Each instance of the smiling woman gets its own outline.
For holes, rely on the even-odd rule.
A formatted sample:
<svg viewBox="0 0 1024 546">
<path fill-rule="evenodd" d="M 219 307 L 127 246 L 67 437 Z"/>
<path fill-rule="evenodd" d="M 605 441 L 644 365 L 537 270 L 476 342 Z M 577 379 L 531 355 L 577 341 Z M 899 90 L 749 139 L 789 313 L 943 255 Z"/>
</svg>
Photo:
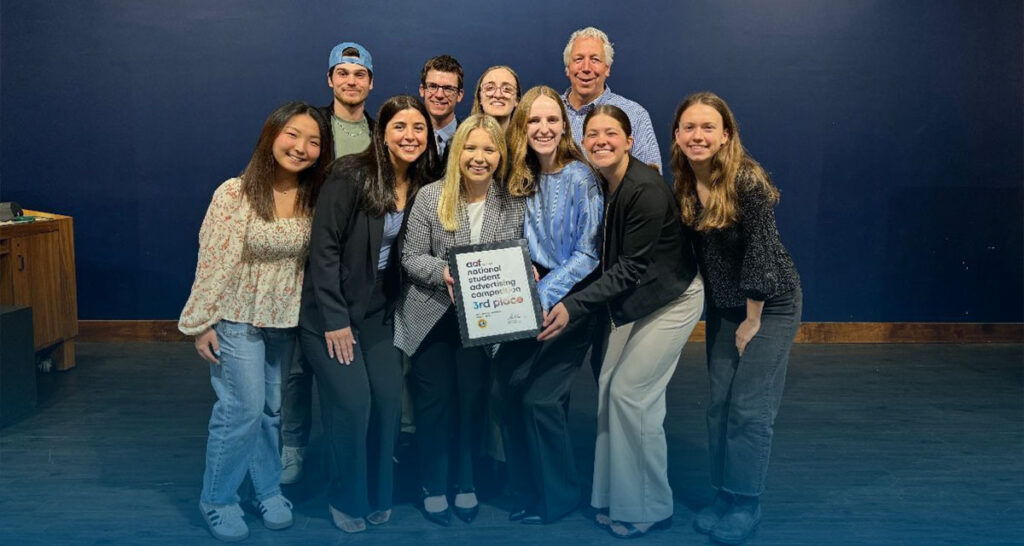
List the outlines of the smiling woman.
<svg viewBox="0 0 1024 546">
<path fill-rule="evenodd" d="M 281 399 L 280 381 L 282 368 L 293 356 L 303 264 L 306 258 L 314 201 L 325 173 L 331 137 L 326 121 L 314 107 L 294 101 L 277 109 L 267 119 L 250 162 L 239 178 L 229 180 L 217 188 L 200 231 L 200 250 L 193 288 L 179 320 L 179 330 L 194 337 L 198 354 L 210 363 L 211 382 L 217 396 L 210 419 L 200 508 L 213 536 L 223 540 L 240 540 L 248 535 L 236 491 L 248 474 L 255 490 L 252 501 L 269 529 L 280 529 L 292 525 L 291 503 L 281 495 L 279 441 Z"/>
<path fill-rule="evenodd" d="M 399 96 L 388 99 L 380 108 L 371 144 L 364 152 L 335 161 L 321 194 L 313 220 L 309 259 L 302 288 L 302 305 L 299 323 L 302 352 L 315 373 L 329 452 L 328 509 L 336 526 L 347 533 L 365 531 L 367 522 L 381 525 L 389 520 L 392 506 L 394 442 L 398 432 L 402 387 L 402 358 L 393 344 L 393 312 L 402 283 L 401 246 L 409 206 L 420 187 L 433 177 L 437 151 L 429 144 L 432 134 L 425 106 L 413 96 Z"/>
<path fill-rule="evenodd" d="M 726 102 L 713 93 L 705 92 L 688 96 L 677 109 L 673 127 L 672 168 L 683 221 L 696 232 L 701 270 L 708 284 L 707 345 L 710 400 L 707 411 L 711 483 L 718 492 L 712 504 L 698 512 L 693 527 L 720 542 L 739 543 L 751 536 L 761 519 L 759 499 L 765 484 L 775 417 L 781 403 L 790 350 L 799 325 L 802 308 L 802 293 L 796 268 L 779 235 L 773 210 L 780 196 L 764 169 L 745 152 L 740 140 L 738 124 Z"/>
<path fill-rule="evenodd" d="M 561 300 L 587 286 L 598 263 L 598 235 L 601 224 L 604 200 L 595 174 L 573 140 L 564 106 L 555 90 L 540 85 L 527 91 L 508 128 L 510 155 L 509 193 L 526 198 L 525 234 L 536 269 L 543 274 L 537 285 L 542 307 L 545 313 Z M 509 485 L 517 501 L 509 517 L 527 524 L 548 523 L 562 518 L 578 506 L 580 491 L 568 429 L 567 412 L 572 381 L 591 343 L 594 322 L 590 316 L 578 319 L 559 337 L 541 343 L 531 338 L 503 344 L 496 358 L 496 378 L 492 400 L 501 419 L 509 473 Z"/>
<path fill-rule="evenodd" d="M 592 314 L 608 331 L 598 382 L 598 424 L 591 503 L 596 512 L 596 522 L 618 538 L 633 538 L 670 524 L 674 504 L 666 467 L 667 453 L 663 424 L 665 416 L 665 392 L 684 345 L 699 318 L 703 304 L 703 290 L 689 238 L 680 221 L 678 207 L 658 172 L 630 155 L 633 142 L 630 120 L 620 108 L 601 104 L 590 111 L 584 122 L 584 148 L 607 186 L 601 274 L 593 283 L 554 306 L 548 316 L 540 339 L 551 339 L 572 323 Z"/>
<path fill-rule="evenodd" d="M 521 97 L 521 90 L 518 76 L 510 67 L 501 65 L 491 67 L 484 71 L 477 83 L 472 110 L 473 115 L 488 114 L 497 120 L 503 130 L 507 127 L 511 116 Z"/>
<path fill-rule="evenodd" d="M 503 174 L 506 150 L 502 129 L 491 116 L 473 114 L 460 124 L 453 139 L 445 177 L 423 188 L 411 210 L 401 260 L 409 279 L 395 316 L 395 344 L 411 357 L 415 398 L 416 431 L 420 462 L 420 477 L 424 494 L 424 515 L 428 520 L 448 526 L 451 512 L 447 499 L 449 480 L 449 437 L 455 437 L 455 512 L 464 521 L 471 521 L 479 511 L 475 492 L 473 462 L 482 433 L 489 374 L 488 356 L 482 347 L 461 348 L 458 325 L 451 297 L 452 280 L 447 264 L 449 250 L 458 245 L 493 242 L 520 238 L 523 227 L 523 200 L 512 196 L 493 180 Z"/>
</svg>

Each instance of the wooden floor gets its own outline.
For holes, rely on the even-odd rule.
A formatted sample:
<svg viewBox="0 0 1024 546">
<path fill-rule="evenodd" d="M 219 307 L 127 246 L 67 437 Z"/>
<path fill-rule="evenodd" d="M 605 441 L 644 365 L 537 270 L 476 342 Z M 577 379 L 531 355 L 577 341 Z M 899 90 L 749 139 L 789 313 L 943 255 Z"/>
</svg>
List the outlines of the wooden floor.
<svg viewBox="0 0 1024 546">
<path fill-rule="evenodd" d="M 1024 544 L 1024 349 L 1019 345 L 798 345 L 794 349 L 783 406 L 778 420 L 762 525 L 751 544 Z M 0 544 L 214 544 L 197 509 L 208 415 L 213 396 L 206 369 L 189 344 L 178 343 L 80 344 L 76 369 L 41 377 L 39 410 L 0 432 Z M 549 527 L 530 527 L 508 522 L 499 498 L 484 504 L 479 517 L 471 526 L 456 520 L 447 530 L 426 522 L 408 500 L 399 505 L 390 524 L 359 535 L 344 535 L 329 524 L 319 468 L 324 443 L 316 427 L 311 448 L 309 477 L 284 492 L 296 502 L 296 526 L 284 531 L 267 531 L 251 513 L 246 517 L 252 532 L 247 544 L 619 544 L 577 513 Z M 707 544 L 709 540 L 690 529 L 692 514 L 710 498 L 703 413 L 707 398 L 702 344 L 688 345 L 669 390 L 668 420 L 670 476 L 676 499 L 674 527 L 645 538 L 647 544 Z M 596 390 L 589 375 L 580 373 L 574 389 L 572 424 L 581 476 L 590 477 Z"/>
</svg>

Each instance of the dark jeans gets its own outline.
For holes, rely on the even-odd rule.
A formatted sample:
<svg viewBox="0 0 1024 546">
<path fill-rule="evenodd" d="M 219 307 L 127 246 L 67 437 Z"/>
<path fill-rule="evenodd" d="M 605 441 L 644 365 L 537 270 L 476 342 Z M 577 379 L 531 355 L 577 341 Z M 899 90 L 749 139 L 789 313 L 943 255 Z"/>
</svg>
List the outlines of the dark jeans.
<svg viewBox="0 0 1024 546">
<path fill-rule="evenodd" d="M 711 482 L 714 487 L 739 495 L 758 496 L 763 492 L 770 454 L 774 423 L 782 397 L 790 350 L 799 326 L 802 307 L 802 293 L 798 287 L 792 292 L 767 300 L 762 311 L 761 326 L 740 357 L 735 345 L 735 331 L 746 316 L 745 308 L 707 308 L 706 324 L 710 401 L 707 413 Z"/>
<path fill-rule="evenodd" d="M 480 451 L 487 397 L 490 361 L 484 349 L 480 347 L 462 348 L 458 325 L 454 310 L 450 309 L 436 324 L 412 358 L 413 395 L 416 420 L 416 437 L 419 454 L 421 483 L 427 497 L 447 493 L 449 470 L 449 445 L 455 446 L 455 477 L 458 488 L 463 491 L 474 491 L 474 478 L 473 459 Z"/>
<path fill-rule="evenodd" d="M 392 508 L 393 476 L 393 457 L 401 413 L 402 379 L 402 354 L 393 344 L 393 320 L 386 314 L 382 288 L 379 282 L 375 286 L 367 314 L 353 329 L 356 340 L 354 361 L 347 365 L 329 357 L 323 333 L 302 329 L 300 336 L 303 351 L 315 373 L 323 417 L 325 437 L 328 444 L 329 503 L 335 508 L 351 516 L 365 516 L 370 510 L 371 503 L 378 511 Z"/>
<path fill-rule="evenodd" d="M 496 357 L 496 379 L 492 388 L 491 401 L 501 421 L 507 463 L 509 487 L 521 508 L 526 508 L 547 521 L 557 520 L 576 509 L 580 500 L 580 484 L 576 471 L 568 426 L 569 399 L 574 377 L 581 366 L 593 339 L 595 320 L 589 315 L 572 320 L 564 331 L 554 339 L 538 342 L 532 338 L 502 344 Z"/>
<path fill-rule="evenodd" d="M 295 357 L 291 359 L 285 375 L 282 396 L 282 409 L 281 428 L 282 442 L 284 446 L 293 447 L 304 447 L 308 446 L 311 427 L 313 379 L 313 371 L 306 358 L 300 344 L 300 348 Z"/>
</svg>

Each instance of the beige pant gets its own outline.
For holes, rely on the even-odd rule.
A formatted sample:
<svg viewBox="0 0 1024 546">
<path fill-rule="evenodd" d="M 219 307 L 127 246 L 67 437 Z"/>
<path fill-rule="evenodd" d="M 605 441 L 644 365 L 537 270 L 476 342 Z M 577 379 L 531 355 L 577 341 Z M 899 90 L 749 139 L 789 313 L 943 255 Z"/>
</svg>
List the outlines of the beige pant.
<svg viewBox="0 0 1024 546">
<path fill-rule="evenodd" d="M 591 505 L 598 508 L 608 507 L 611 519 L 628 522 L 657 522 L 673 515 L 673 497 L 667 474 L 667 447 L 663 424 L 666 413 L 665 393 L 684 346 L 700 317 L 704 299 L 702 278 L 698 275 L 680 297 L 647 316 L 611 330 L 598 382 L 598 421 Z"/>
</svg>

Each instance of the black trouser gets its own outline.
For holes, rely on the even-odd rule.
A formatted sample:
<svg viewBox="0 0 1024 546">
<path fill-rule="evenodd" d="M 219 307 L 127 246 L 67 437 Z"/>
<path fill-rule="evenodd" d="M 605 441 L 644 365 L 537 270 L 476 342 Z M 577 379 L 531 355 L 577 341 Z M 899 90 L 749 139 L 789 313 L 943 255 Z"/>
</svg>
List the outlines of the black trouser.
<svg viewBox="0 0 1024 546">
<path fill-rule="evenodd" d="M 490 364 L 488 356 L 482 347 L 462 348 L 457 320 L 453 309 L 449 309 L 426 337 L 412 359 L 413 392 L 416 421 L 416 435 L 420 464 L 420 480 L 426 496 L 445 495 L 448 487 L 449 444 L 454 445 L 456 468 L 454 472 L 458 488 L 463 491 L 474 491 L 473 460 L 480 450 L 486 405 Z"/>
<path fill-rule="evenodd" d="M 802 307 L 802 294 L 799 287 L 792 292 L 766 300 L 761 315 L 761 327 L 745 348 L 743 356 L 739 356 L 735 343 L 736 330 L 746 317 L 746 308 L 707 308 L 706 327 L 710 398 L 707 414 L 711 482 L 714 487 L 739 495 L 758 496 L 763 492 L 770 454 L 774 423 L 782 398 L 790 350 L 799 326 Z"/>
<path fill-rule="evenodd" d="M 580 483 L 576 472 L 568 425 L 569 398 L 575 373 L 582 364 L 593 337 L 595 318 L 589 315 L 571 320 L 561 335 L 541 343 L 531 338 L 503 344 L 496 358 L 496 379 L 492 392 L 492 402 L 501 419 L 510 486 L 520 505 L 539 515 L 546 521 L 556 520 L 571 512 L 579 505 Z"/>
<path fill-rule="evenodd" d="M 308 445 L 311 427 L 313 378 L 313 372 L 302 350 L 300 345 L 298 353 L 292 361 L 284 377 L 282 393 L 282 409 L 281 426 L 282 442 L 284 446 L 293 447 L 304 447 Z"/>
<path fill-rule="evenodd" d="M 374 287 L 367 315 L 352 329 L 356 342 L 353 361 L 348 366 L 329 357 L 323 333 L 303 329 L 300 336 L 303 351 L 316 375 L 328 452 L 329 483 L 328 500 L 333 507 L 351 516 L 365 516 L 370 510 L 371 503 L 378 511 L 392 508 L 393 474 L 393 454 L 401 415 L 402 371 L 401 353 L 393 344 L 393 319 L 386 312 L 382 285 L 379 280 Z"/>
</svg>

